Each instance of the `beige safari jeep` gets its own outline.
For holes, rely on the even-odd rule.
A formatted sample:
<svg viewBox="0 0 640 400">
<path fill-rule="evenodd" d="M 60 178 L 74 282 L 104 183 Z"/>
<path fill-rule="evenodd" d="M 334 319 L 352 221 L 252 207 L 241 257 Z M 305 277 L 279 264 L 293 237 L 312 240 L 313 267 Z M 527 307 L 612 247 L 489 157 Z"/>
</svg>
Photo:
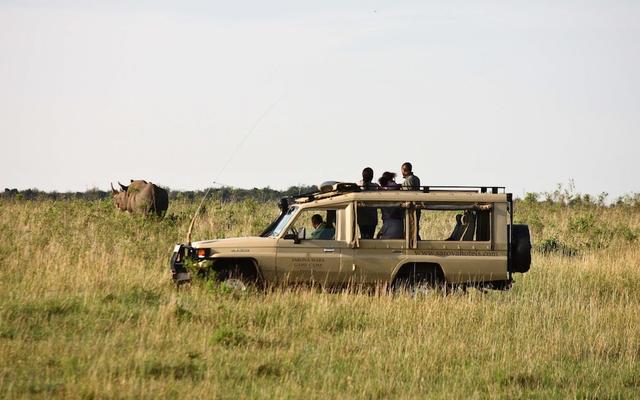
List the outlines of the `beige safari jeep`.
<svg viewBox="0 0 640 400">
<path fill-rule="evenodd" d="M 216 279 L 241 288 L 251 283 L 311 283 L 331 287 L 335 286 L 381 284 L 391 288 L 443 285 L 462 286 L 472 285 L 495 289 L 506 289 L 511 286 L 513 273 L 529 271 L 531 259 L 531 247 L 528 226 L 513 224 L 513 196 L 502 187 L 421 187 L 415 190 L 364 190 L 352 182 L 321 185 L 322 190 L 290 199 L 282 199 L 279 204 L 281 214 L 259 236 L 199 241 L 175 246 L 170 263 L 174 281 L 178 284 L 190 282 L 193 273 L 207 275 L 214 271 Z"/>
</svg>

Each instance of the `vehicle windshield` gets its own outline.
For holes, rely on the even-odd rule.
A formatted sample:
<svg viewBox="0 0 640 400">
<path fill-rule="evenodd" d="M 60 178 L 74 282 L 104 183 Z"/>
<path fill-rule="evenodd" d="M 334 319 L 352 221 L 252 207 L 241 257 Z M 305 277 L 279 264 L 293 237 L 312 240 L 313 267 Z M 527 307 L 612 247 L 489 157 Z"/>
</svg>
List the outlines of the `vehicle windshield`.
<svg viewBox="0 0 640 400">
<path fill-rule="evenodd" d="M 293 206 L 288 209 L 288 210 L 269 234 L 268 236 L 271 237 L 275 237 L 280 235 L 280 234 L 283 230 L 288 224 L 297 209 L 297 207 Z"/>
</svg>

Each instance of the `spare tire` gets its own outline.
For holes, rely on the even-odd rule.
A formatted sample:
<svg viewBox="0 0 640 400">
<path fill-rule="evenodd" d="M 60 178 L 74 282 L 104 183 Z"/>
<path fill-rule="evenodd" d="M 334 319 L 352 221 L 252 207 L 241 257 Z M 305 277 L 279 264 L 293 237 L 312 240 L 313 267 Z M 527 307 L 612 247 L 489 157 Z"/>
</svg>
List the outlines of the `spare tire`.
<svg viewBox="0 0 640 400">
<path fill-rule="evenodd" d="M 512 235 L 510 272 L 517 272 L 524 273 L 529 271 L 531 262 L 531 240 L 528 225 L 522 224 L 513 224 L 511 233 Z"/>
</svg>

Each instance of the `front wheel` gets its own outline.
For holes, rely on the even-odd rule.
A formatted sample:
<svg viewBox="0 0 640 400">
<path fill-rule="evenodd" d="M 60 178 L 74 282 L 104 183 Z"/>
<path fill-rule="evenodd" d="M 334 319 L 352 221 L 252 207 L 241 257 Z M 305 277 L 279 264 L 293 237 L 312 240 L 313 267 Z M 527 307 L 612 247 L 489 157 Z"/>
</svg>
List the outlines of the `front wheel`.
<svg viewBox="0 0 640 400">
<path fill-rule="evenodd" d="M 257 284 L 259 276 L 258 275 L 257 269 L 253 263 L 248 261 L 225 261 L 220 262 L 215 266 L 216 274 L 216 279 L 225 286 L 235 291 L 246 291 L 248 288 Z"/>
<path fill-rule="evenodd" d="M 248 288 L 247 282 L 243 281 L 242 279 L 236 278 L 230 278 L 221 282 L 221 284 L 230 289 L 234 291 L 246 291 Z"/>
</svg>

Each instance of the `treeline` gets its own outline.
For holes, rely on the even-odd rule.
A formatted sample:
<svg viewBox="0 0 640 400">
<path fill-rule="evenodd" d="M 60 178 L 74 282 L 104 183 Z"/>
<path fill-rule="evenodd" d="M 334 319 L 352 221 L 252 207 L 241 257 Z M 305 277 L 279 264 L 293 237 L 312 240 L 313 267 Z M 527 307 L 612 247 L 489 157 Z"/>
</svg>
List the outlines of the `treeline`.
<svg viewBox="0 0 640 400">
<path fill-rule="evenodd" d="M 304 186 L 292 186 L 285 190 L 276 190 L 268 187 L 262 188 L 245 189 L 228 187 L 212 188 L 209 194 L 210 198 L 219 200 L 223 202 L 243 201 L 247 199 L 251 199 L 257 201 L 276 201 L 283 197 L 291 197 L 317 190 L 317 186 Z M 88 190 L 84 192 L 48 192 L 35 189 L 30 189 L 22 190 L 5 188 L 4 192 L 0 192 L 0 198 L 6 199 L 29 200 L 70 200 L 75 199 L 91 201 L 106 199 L 111 197 L 111 191 L 104 191 L 96 188 Z M 208 189 L 193 191 L 177 191 L 166 188 L 169 192 L 169 196 L 171 200 L 179 200 L 196 201 L 202 199 Z"/>
<path fill-rule="evenodd" d="M 640 193 L 631 193 L 622 195 L 610 202 L 608 193 L 603 192 L 596 196 L 588 194 L 582 194 L 576 191 L 574 181 L 569 179 L 569 183 L 565 185 L 558 183 L 556 189 L 552 191 L 539 193 L 533 192 L 526 193 L 525 197 L 518 200 L 528 204 L 536 204 L 541 203 L 558 207 L 568 207 L 572 208 L 588 206 L 598 206 L 602 207 L 619 206 L 623 206 L 640 207 Z"/>
<path fill-rule="evenodd" d="M 640 207 L 640 193 L 633 193 L 620 196 L 613 201 L 609 201 L 607 193 L 602 193 L 596 196 L 585 194 L 575 193 L 572 183 L 568 186 L 558 185 L 557 189 L 551 192 L 537 193 L 533 192 L 527 193 L 523 199 L 516 200 L 531 204 L 538 203 L 566 207 L 595 206 L 614 206 L 619 205 L 623 206 Z M 318 190 L 316 186 L 308 185 L 292 186 L 285 190 L 276 190 L 268 187 L 262 188 L 245 189 L 228 187 L 212 188 L 208 198 L 226 202 L 243 201 L 247 199 L 261 202 L 276 201 L 283 197 L 291 197 Z M 29 200 L 67 200 L 76 199 L 92 201 L 110 198 L 112 193 L 95 188 L 82 192 L 47 192 L 36 189 L 17 190 L 5 188 L 4 192 L 0 192 L 0 198 L 6 199 Z M 208 189 L 193 191 L 187 191 L 171 190 L 165 187 L 169 192 L 170 200 L 184 200 L 193 202 L 202 199 Z"/>
</svg>

